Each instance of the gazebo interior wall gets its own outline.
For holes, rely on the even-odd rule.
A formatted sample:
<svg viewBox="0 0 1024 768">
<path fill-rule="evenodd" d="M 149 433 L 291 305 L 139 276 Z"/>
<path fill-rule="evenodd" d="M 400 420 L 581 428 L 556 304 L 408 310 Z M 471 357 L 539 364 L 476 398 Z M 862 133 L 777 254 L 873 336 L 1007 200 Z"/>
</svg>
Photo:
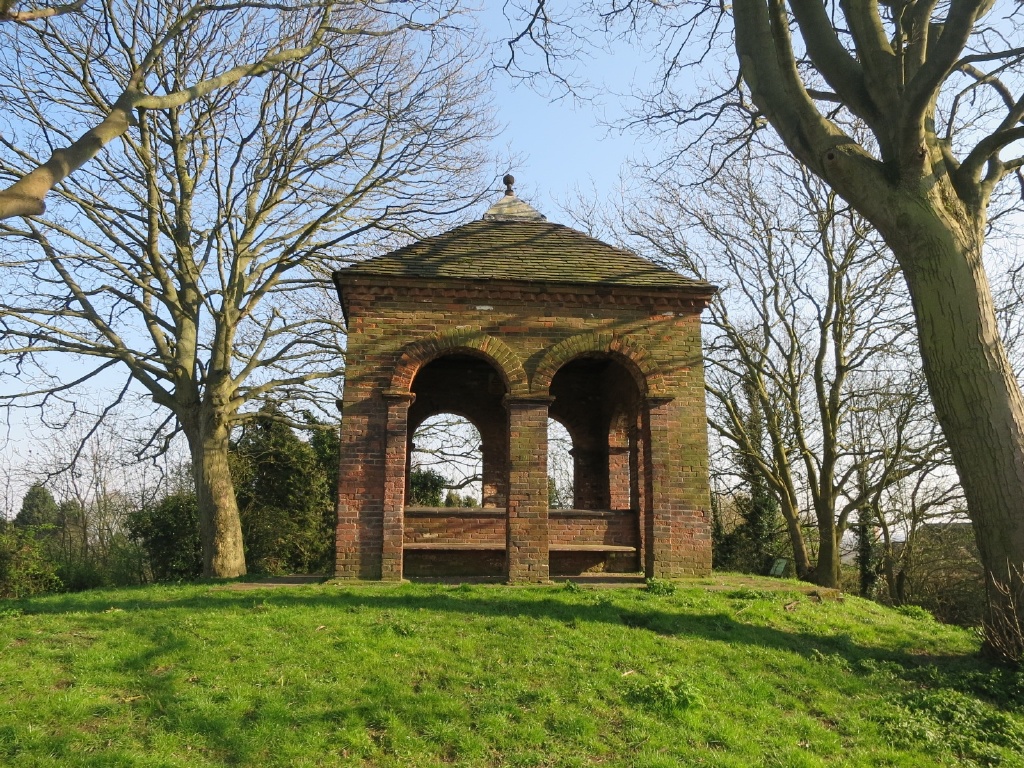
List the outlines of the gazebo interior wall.
<svg viewBox="0 0 1024 768">
<path fill-rule="evenodd" d="M 622 488 L 636 487 L 636 478 L 629 478 L 629 462 L 614 461 L 617 477 L 612 478 L 611 445 L 615 441 L 617 448 L 630 447 L 628 429 L 625 436 L 626 444 L 622 446 L 623 434 L 616 434 L 616 440 L 611 439 L 613 419 L 635 419 L 641 401 L 638 389 L 632 377 L 622 365 L 607 357 L 583 357 L 569 362 L 556 373 L 551 386 L 552 402 L 548 413 L 565 426 L 573 440 L 574 476 L 574 507 L 578 509 L 621 509 L 633 507 L 628 491 L 623 495 Z M 613 505 L 613 486 L 616 491 Z"/>
<path fill-rule="evenodd" d="M 415 377 L 412 388 L 415 399 L 409 408 L 409 443 L 407 455 L 411 456 L 413 435 L 426 418 L 442 413 L 452 413 L 468 419 L 480 433 L 482 452 L 482 507 L 505 507 L 507 495 L 507 418 L 504 406 L 505 387 L 499 374 L 488 362 L 480 358 L 457 354 L 440 357 L 422 367 Z"/>
</svg>

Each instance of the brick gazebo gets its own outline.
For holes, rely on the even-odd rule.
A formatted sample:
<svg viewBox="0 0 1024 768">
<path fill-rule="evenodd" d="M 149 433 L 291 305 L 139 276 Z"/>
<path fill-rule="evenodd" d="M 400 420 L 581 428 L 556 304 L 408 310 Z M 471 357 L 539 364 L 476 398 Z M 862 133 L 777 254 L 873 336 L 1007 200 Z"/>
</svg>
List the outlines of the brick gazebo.
<svg viewBox="0 0 1024 768">
<path fill-rule="evenodd" d="M 707 441 L 699 315 L 716 290 L 545 218 L 513 194 L 509 176 L 507 193 L 477 221 L 333 273 L 349 332 L 341 434 L 336 576 L 397 581 L 407 575 L 501 575 L 513 582 L 544 582 L 552 575 L 597 570 L 646 573 L 650 578 L 707 573 L 711 566 Z M 478 429 L 482 440 L 482 506 L 474 508 L 427 508 L 406 506 L 412 435 L 424 420 L 441 412 L 462 415 Z M 561 421 L 573 439 L 574 509 L 548 508 L 547 419 Z"/>
</svg>

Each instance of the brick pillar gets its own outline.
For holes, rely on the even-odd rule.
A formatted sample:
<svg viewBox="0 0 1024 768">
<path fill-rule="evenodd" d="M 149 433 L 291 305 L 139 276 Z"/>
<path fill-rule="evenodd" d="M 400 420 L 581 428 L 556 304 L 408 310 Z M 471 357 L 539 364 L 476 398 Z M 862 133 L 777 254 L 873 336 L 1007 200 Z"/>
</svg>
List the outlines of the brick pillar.
<svg viewBox="0 0 1024 768">
<path fill-rule="evenodd" d="M 383 395 L 387 404 L 387 416 L 383 495 L 383 536 L 381 570 L 381 579 L 388 581 L 403 580 L 403 525 L 409 440 L 408 431 L 408 410 L 416 395 L 400 391 L 387 391 Z"/>
<path fill-rule="evenodd" d="M 672 538 L 675 533 L 674 522 L 677 492 L 671 474 L 673 462 L 671 439 L 671 398 L 648 398 L 646 406 L 642 411 L 644 444 L 645 506 L 645 573 L 648 578 L 660 578 L 676 575 L 678 568 L 675 557 Z"/>
<path fill-rule="evenodd" d="M 386 403 L 368 387 L 359 385 L 363 383 L 356 373 L 358 366 L 354 364 L 350 370 L 351 378 L 346 384 L 341 434 L 341 446 L 339 462 L 336 538 L 336 576 L 342 578 L 379 579 L 382 527 L 382 519 L 379 492 L 383 484 L 382 460 L 386 420 Z"/>
<path fill-rule="evenodd" d="M 547 423 L 550 398 L 506 398 L 509 422 L 509 471 L 507 515 L 507 555 L 508 577 L 510 582 L 547 582 L 549 578 L 547 459 Z"/>
<path fill-rule="evenodd" d="M 638 410 L 629 429 L 629 484 L 630 488 L 629 503 L 629 508 L 635 511 L 637 516 L 635 524 L 639 549 L 639 562 L 641 569 L 646 570 L 647 544 L 648 538 L 646 528 L 645 500 L 647 497 L 645 487 L 645 474 L 642 470 L 644 463 L 645 442 L 642 438 L 642 415 Z"/>
<path fill-rule="evenodd" d="M 614 446 L 609 448 L 608 457 L 609 497 L 610 509 L 631 509 L 631 489 L 630 485 L 631 473 L 630 462 L 631 460 L 629 446 Z"/>
<path fill-rule="evenodd" d="M 606 448 L 583 444 L 569 450 L 574 462 L 574 508 L 592 510 L 610 508 L 609 493 L 609 455 Z"/>
</svg>

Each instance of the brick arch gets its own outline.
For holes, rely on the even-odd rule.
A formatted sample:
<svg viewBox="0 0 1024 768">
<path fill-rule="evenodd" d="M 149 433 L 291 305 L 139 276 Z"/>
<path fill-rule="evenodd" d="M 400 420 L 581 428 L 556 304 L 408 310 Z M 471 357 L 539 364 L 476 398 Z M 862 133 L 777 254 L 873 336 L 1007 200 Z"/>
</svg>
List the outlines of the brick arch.
<svg viewBox="0 0 1024 768">
<path fill-rule="evenodd" d="M 587 333 L 565 339 L 549 349 L 539 363 L 531 381 L 531 391 L 535 394 L 545 394 L 549 391 L 554 376 L 563 365 L 578 357 L 601 355 L 607 355 L 623 363 L 634 379 L 642 396 L 656 397 L 665 394 L 665 385 L 661 372 L 646 349 L 634 340 L 611 333 Z"/>
<path fill-rule="evenodd" d="M 519 356 L 504 342 L 483 332 L 479 327 L 463 327 L 413 342 L 403 348 L 401 356 L 391 377 L 391 392 L 410 392 L 416 374 L 422 366 L 441 356 L 461 352 L 482 358 L 493 365 L 501 375 L 509 396 L 526 396 L 529 392 L 528 379 Z"/>
</svg>

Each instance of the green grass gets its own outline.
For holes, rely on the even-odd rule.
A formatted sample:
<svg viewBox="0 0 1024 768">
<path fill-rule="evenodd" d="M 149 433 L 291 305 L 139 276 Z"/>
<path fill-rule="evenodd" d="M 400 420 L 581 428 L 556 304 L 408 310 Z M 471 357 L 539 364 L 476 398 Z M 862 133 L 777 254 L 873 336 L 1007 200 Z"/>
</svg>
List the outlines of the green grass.
<svg viewBox="0 0 1024 768">
<path fill-rule="evenodd" d="M 683 583 L 650 591 L 421 585 L 324 585 L 238 591 L 207 585 L 152 587 L 0 602 L 0 765 L 7 766 L 588 766 L 780 766 L 1024 766 L 1024 676 L 980 662 L 976 635 L 853 598 L 822 602 L 796 591 L 771 591 L 765 584 L 716 590 Z"/>
</svg>

